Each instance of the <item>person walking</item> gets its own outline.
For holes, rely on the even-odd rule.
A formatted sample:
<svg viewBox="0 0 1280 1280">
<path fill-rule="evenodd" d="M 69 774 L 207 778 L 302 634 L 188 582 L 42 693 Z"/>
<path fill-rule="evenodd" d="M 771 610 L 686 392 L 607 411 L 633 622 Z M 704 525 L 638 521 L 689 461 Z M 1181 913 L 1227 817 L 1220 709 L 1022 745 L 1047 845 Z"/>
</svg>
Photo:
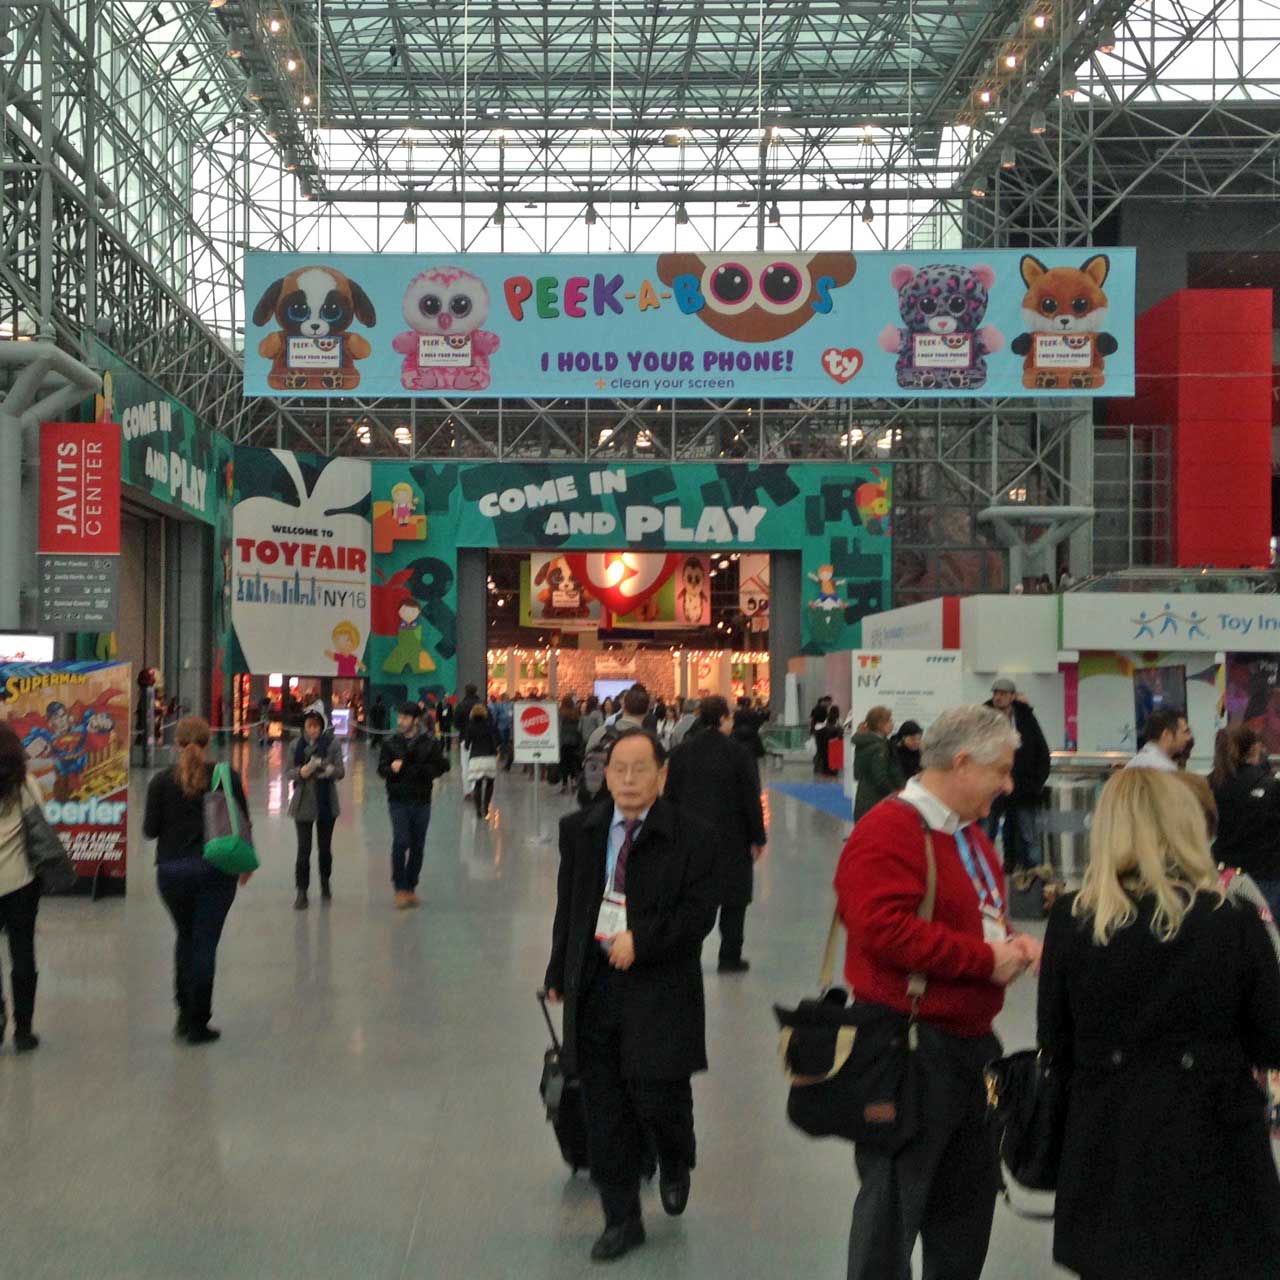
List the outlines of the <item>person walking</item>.
<svg viewBox="0 0 1280 1280">
<path fill-rule="evenodd" d="M 560 754 L 559 763 L 560 779 L 559 788 L 561 794 L 567 794 L 576 783 L 581 772 L 585 743 L 582 733 L 582 719 L 575 700 L 571 694 L 566 694 L 560 702 L 559 713 Z"/>
<path fill-rule="evenodd" d="M 463 696 L 458 702 L 454 712 L 453 723 L 460 741 L 460 759 L 464 799 L 471 798 L 473 790 L 468 768 L 469 751 L 465 739 L 470 720 L 472 709 L 481 701 L 476 684 L 466 684 Z"/>
<path fill-rule="evenodd" d="M 814 771 L 821 776 L 832 777 L 838 776 L 839 770 L 832 767 L 830 761 L 830 743 L 843 737 L 842 719 L 839 707 L 833 703 L 827 703 L 826 721 L 814 731 L 813 736 L 815 744 Z"/>
<path fill-rule="evenodd" d="M 855 753 L 853 773 L 857 784 L 853 811 L 855 823 L 883 799 L 901 789 L 906 782 L 889 739 L 893 726 L 892 713 L 887 707 L 876 706 L 869 711 L 863 724 L 852 737 L 852 745 Z"/>
<path fill-rule="evenodd" d="M 1280 970 L 1269 934 L 1254 906 L 1225 899 L 1208 845 L 1203 814 L 1190 788 L 1164 770 L 1132 769 L 1114 775 L 1102 792 L 1090 833 L 1090 855 L 1081 890 L 1057 900 L 1046 931 L 1038 1000 L 1038 1045 L 1068 1082 L 1055 1211 L 1053 1257 L 1087 1280 L 1191 1280 L 1202 1277 L 1262 1280 L 1276 1276 L 1280 1251 L 1280 1191 L 1262 1097 L 1251 1068 L 1280 1066 Z"/>
<path fill-rule="evenodd" d="M 686 738 L 699 722 L 698 710 L 699 706 L 698 700 L 694 698 L 686 698 L 683 703 L 682 712 L 672 733 L 672 742 L 673 748 L 680 745 Z"/>
<path fill-rule="evenodd" d="M 920 750 L 923 733 L 921 726 L 914 720 L 905 721 L 890 738 L 890 744 L 904 783 L 920 773 Z"/>
<path fill-rule="evenodd" d="M 270 721 L 274 703 L 268 694 L 264 694 L 257 705 L 258 715 L 258 742 L 260 747 L 268 747 L 270 739 Z"/>
<path fill-rule="evenodd" d="M 484 821 L 489 815 L 498 766 L 499 734 L 484 702 L 478 702 L 472 707 L 469 719 L 463 730 L 463 744 L 466 749 L 469 776 L 466 780 L 472 794 L 477 818 Z"/>
<path fill-rule="evenodd" d="M 751 698 L 744 696 L 739 698 L 737 708 L 733 713 L 732 737 L 740 744 L 758 761 L 764 758 L 765 750 L 760 731 L 768 717 L 753 705 Z"/>
<path fill-rule="evenodd" d="M 499 741 L 499 761 L 504 771 L 510 771 L 513 757 L 513 708 L 508 694 L 503 692 L 491 706 L 491 713 Z"/>
<path fill-rule="evenodd" d="M 997 800 L 987 822 L 987 833 L 994 843 L 1003 823 L 1003 866 L 1006 874 L 1040 865 L 1042 861 L 1037 828 L 1037 816 L 1043 805 L 1044 792 L 1050 774 L 1051 758 L 1047 742 L 1032 708 L 1018 693 L 1016 682 L 1007 677 L 1000 677 L 992 684 L 992 697 L 986 704 L 1005 715 L 1019 735 L 1020 744 L 1015 755 L 1012 794 Z"/>
<path fill-rule="evenodd" d="M 707 1068 L 701 946 L 714 921 L 717 891 L 713 831 L 699 819 L 681 812 L 661 794 L 666 772 L 662 748 L 652 733 L 631 727 L 610 744 L 607 765 L 609 800 L 561 819 L 556 911 L 545 984 L 550 1002 L 564 1004 L 562 1065 L 566 1074 L 580 1075 L 587 1124 L 591 1172 L 601 1197 L 606 1227 L 590 1252 L 595 1261 L 613 1260 L 645 1242 L 639 1194 L 647 1130 L 658 1152 L 660 1198 L 666 1214 L 679 1216 L 687 1206 L 696 1154 L 691 1076 Z"/>
<path fill-rule="evenodd" d="M 810 711 L 808 720 L 810 734 L 813 735 L 828 722 L 830 708 L 833 702 L 832 696 L 823 694 L 818 700 Z"/>
<path fill-rule="evenodd" d="M 580 731 L 584 747 L 598 729 L 603 725 L 604 717 L 598 697 L 593 694 L 587 698 L 581 717 Z"/>
<path fill-rule="evenodd" d="M 1039 943 L 1009 929 L 1000 862 L 981 825 L 995 796 L 1011 791 L 1016 735 L 1006 716 L 982 706 L 961 706 L 942 713 L 923 736 L 922 771 L 896 798 L 877 805 L 854 827 L 840 858 L 835 880 L 839 914 L 848 934 L 844 978 L 859 1000 L 918 1017 L 919 1132 L 895 1154 L 856 1144 L 855 1159 L 860 1182 L 849 1241 L 848 1280 L 906 1280 L 917 1235 L 923 1238 L 924 1276 L 979 1280 L 985 1262 L 1000 1179 L 999 1161 L 987 1115 L 983 1069 L 1001 1050 L 991 1027 L 1004 1002 L 1004 989 L 1039 959 Z M 928 848 L 934 855 L 937 894 L 929 921 L 916 914 L 926 895 Z M 911 976 L 923 978 L 923 996 Z"/>
<path fill-rule="evenodd" d="M 302 734 L 294 745 L 292 766 L 288 774 L 293 787 L 288 813 L 295 823 L 297 850 L 295 873 L 295 910 L 307 910 L 311 875 L 311 852 L 314 833 L 318 847 L 318 864 L 322 901 L 331 902 L 332 834 L 340 809 L 336 785 L 345 775 L 345 764 L 341 747 L 318 714 L 309 711 L 304 718 Z"/>
<path fill-rule="evenodd" d="M 1280 785 L 1265 764 L 1266 745 L 1255 730 L 1240 723 L 1218 734 L 1213 771 L 1209 779 L 1218 811 L 1217 837 L 1212 850 L 1219 863 L 1248 873 L 1269 903 L 1273 919 L 1280 921 Z"/>
<path fill-rule="evenodd" d="M 607 793 L 606 758 L 612 742 L 629 729 L 642 729 L 650 706 L 649 696 L 643 685 L 637 683 L 623 695 L 621 707 L 615 718 L 607 719 L 586 743 L 577 794 L 578 803 L 584 807 L 597 803 Z"/>
<path fill-rule="evenodd" d="M 702 702 L 699 714 L 703 730 L 682 745 L 671 755 L 664 794 L 683 812 L 705 820 L 715 833 L 718 850 L 720 946 L 717 971 L 722 974 L 747 973 L 751 964 L 742 956 L 746 910 L 753 898 L 754 864 L 762 857 L 767 846 L 758 765 L 754 756 L 732 735 L 735 722 L 724 697 L 709 697 Z"/>
<path fill-rule="evenodd" d="M 179 720 L 174 737 L 178 755 L 175 765 L 153 777 L 148 787 L 143 820 L 143 837 L 156 841 L 157 882 L 160 894 L 174 922 L 176 932 L 174 985 L 178 1016 L 174 1035 L 195 1046 L 219 1040 L 221 1032 L 210 1026 L 217 950 L 224 924 L 237 892 L 237 877 L 224 873 L 205 860 L 204 796 L 211 788 L 212 766 L 206 754 L 212 731 L 205 719 L 191 716 Z M 233 798 L 247 817 L 248 807 L 239 771 L 229 770 Z M 247 884 L 251 873 L 238 877 L 240 886 Z"/>
<path fill-rule="evenodd" d="M 669 757 L 675 745 L 675 732 L 681 715 L 677 706 L 674 702 L 666 706 L 664 715 L 657 727 L 657 735 L 662 746 Z"/>
<path fill-rule="evenodd" d="M 1146 723 L 1142 748 L 1126 764 L 1125 768 L 1147 768 L 1165 772 L 1174 772 L 1184 765 L 1194 745 L 1194 741 L 1185 712 L 1175 708 L 1160 707 L 1150 713 Z"/>
<path fill-rule="evenodd" d="M 425 842 L 431 814 L 432 789 L 435 779 L 449 771 L 450 765 L 437 737 L 429 737 L 421 732 L 417 704 L 405 702 L 397 711 L 397 730 L 383 741 L 377 772 L 385 781 L 392 832 L 392 880 L 397 910 L 421 906 L 416 893 L 424 856 Z"/>
<path fill-rule="evenodd" d="M 39 1037 L 32 1032 L 38 979 L 35 949 L 35 929 L 41 888 L 30 866 L 23 815 L 33 807 L 43 806 L 38 786 L 29 776 L 23 742 L 9 724 L 0 721 L 0 925 L 8 935 L 14 1018 L 14 1048 L 17 1053 L 31 1052 L 39 1046 Z M 0 1045 L 3 1041 L 8 1022 L 0 983 Z"/>
</svg>

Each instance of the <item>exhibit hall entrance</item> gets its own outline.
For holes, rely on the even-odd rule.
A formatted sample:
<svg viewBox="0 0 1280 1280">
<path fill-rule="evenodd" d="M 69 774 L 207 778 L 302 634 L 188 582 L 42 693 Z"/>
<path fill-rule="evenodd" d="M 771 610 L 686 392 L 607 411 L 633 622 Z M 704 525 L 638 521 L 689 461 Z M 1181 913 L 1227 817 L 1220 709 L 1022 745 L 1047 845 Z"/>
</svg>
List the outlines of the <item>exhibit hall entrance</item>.
<svg viewBox="0 0 1280 1280">
<path fill-rule="evenodd" d="M 499 550 L 486 552 L 486 684 L 490 697 L 566 697 L 615 701 L 637 681 L 665 703 L 712 694 L 769 701 L 769 553 L 730 551 L 711 553 L 650 551 L 558 552 Z"/>
</svg>

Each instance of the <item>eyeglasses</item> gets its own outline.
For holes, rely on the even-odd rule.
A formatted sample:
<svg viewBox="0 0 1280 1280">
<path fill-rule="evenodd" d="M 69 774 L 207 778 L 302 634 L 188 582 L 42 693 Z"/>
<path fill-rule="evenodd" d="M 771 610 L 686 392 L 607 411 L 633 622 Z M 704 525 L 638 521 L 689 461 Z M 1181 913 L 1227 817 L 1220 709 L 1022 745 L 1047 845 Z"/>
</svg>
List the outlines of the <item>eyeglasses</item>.
<svg viewBox="0 0 1280 1280">
<path fill-rule="evenodd" d="M 605 772 L 610 776 L 623 781 L 640 780 L 653 776 L 658 772 L 658 766 L 652 762 L 627 765 L 610 763 Z"/>
</svg>

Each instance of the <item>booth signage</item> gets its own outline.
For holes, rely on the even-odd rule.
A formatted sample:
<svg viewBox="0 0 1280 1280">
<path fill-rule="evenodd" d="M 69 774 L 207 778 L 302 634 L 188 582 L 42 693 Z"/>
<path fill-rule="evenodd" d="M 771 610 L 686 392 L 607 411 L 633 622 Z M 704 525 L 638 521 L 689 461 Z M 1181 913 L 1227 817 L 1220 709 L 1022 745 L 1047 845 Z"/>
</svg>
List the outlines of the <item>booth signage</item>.
<svg viewBox="0 0 1280 1280">
<path fill-rule="evenodd" d="M 1083 651 L 1280 652 L 1280 596 L 1230 593 L 1108 594 L 1069 591 L 1061 597 L 1061 636 L 1063 648 Z"/>
<path fill-rule="evenodd" d="M 37 557 L 40 581 L 38 619 L 40 628 L 56 632 L 115 631 L 118 621 L 120 556 L 116 555 L 41 554 Z"/>
<path fill-rule="evenodd" d="M 1134 250 L 1016 250 L 858 253 L 842 250 L 713 253 L 700 250 L 657 254 L 471 255 L 249 253 L 246 257 L 245 393 L 250 396 L 541 397 L 647 400 L 819 397 L 827 398 L 1105 395 L 1130 396 L 1134 390 Z"/>
<path fill-rule="evenodd" d="M 128 732 L 131 668 L 127 663 L 72 662 L 40 664 L 0 664 L 0 717 L 16 731 L 27 752 L 29 773 L 43 794 L 45 816 L 63 840 L 84 885 L 102 876 L 123 888 L 127 869 Z"/>
<path fill-rule="evenodd" d="M 558 708 L 555 701 L 516 701 L 514 708 L 514 762 L 522 764 L 558 763 L 560 752 Z"/>
</svg>

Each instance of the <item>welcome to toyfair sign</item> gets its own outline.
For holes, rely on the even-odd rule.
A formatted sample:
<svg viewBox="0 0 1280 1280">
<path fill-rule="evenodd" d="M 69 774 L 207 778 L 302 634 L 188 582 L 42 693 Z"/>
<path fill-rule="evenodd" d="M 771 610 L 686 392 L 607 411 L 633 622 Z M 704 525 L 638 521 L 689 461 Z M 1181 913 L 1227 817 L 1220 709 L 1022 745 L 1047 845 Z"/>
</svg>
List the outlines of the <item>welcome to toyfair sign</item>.
<svg viewBox="0 0 1280 1280">
<path fill-rule="evenodd" d="M 863 253 L 846 251 L 597 255 L 248 254 L 246 261 L 245 393 L 250 396 L 571 397 L 623 399 L 802 397 L 1133 395 L 1134 250 L 1035 250 Z"/>
</svg>

